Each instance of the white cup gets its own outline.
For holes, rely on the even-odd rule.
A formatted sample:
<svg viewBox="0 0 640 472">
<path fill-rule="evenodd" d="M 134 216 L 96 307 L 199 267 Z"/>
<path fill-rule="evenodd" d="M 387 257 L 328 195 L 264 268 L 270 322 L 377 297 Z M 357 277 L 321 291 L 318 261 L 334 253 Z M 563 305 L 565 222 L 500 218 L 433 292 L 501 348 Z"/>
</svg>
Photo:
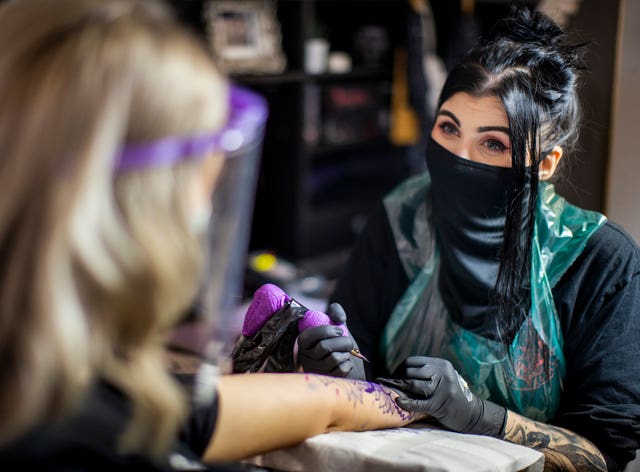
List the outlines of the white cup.
<svg viewBox="0 0 640 472">
<path fill-rule="evenodd" d="M 323 38 L 313 38 L 306 40 L 304 48 L 304 72 L 311 74 L 320 74 L 326 72 L 328 63 L 329 49 L 329 44 L 327 40 Z"/>
<path fill-rule="evenodd" d="M 343 52 L 336 51 L 329 54 L 328 63 L 328 68 L 329 72 L 334 73 L 347 73 L 351 71 L 352 67 L 352 63 L 351 58 L 347 53 Z"/>
</svg>

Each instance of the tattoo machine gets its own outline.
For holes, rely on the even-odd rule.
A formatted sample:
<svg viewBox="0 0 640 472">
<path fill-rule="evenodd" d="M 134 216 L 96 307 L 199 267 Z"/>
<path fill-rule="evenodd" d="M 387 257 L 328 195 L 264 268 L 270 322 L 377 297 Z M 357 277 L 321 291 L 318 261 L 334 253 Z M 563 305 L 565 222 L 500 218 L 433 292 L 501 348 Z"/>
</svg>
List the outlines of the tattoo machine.
<svg viewBox="0 0 640 472">
<path fill-rule="evenodd" d="M 324 313 L 310 310 L 289 296 L 280 288 L 272 284 L 265 284 L 254 293 L 253 299 L 246 313 L 242 329 L 242 334 L 236 343 L 231 354 L 233 362 L 233 372 L 238 373 L 263 371 L 270 372 L 291 372 L 295 370 L 294 355 L 294 345 L 298 335 L 305 330 L 317 326 L 332 324 L 341 328 L 344 336 L 350 336 L 346 325 L 332 323 L 328 315 Z M 350 354 L 366 360 L 358 350 L 354 349 Z"/>
</svg>

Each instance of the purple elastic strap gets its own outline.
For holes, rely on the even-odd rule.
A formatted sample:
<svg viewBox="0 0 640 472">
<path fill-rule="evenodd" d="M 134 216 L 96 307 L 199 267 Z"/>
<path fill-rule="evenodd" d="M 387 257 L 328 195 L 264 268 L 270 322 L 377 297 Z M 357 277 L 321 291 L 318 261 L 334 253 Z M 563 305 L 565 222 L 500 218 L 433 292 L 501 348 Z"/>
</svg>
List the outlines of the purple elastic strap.
<svg viewBox="0 0 640 472">
<path fill-rule="evenodd" d="M 266 103 L 262 97 L 245 89 L 231 85 L 229 96 L 229 118 L 226 126 L 222 129 L 215 132 L 195 136 L 163 138 L 155 141 L 128 145 L 123 148 L 115 160 L 115 169 L 116 173 L 150 167 L 158 167 L 174 165 L 186 159 L 199 159 L 212 152 L 221 151 L 225 152 L 227 156 L 252 142 L 264 125 L 268 114 Z"/>
</svg>

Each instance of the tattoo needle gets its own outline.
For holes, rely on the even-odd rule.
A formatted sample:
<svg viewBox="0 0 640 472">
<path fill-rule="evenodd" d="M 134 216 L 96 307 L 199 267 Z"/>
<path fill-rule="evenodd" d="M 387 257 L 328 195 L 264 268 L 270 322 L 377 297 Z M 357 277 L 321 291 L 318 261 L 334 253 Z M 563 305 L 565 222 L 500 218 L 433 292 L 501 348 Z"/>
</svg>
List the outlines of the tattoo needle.
<svg viewBox="0 0 640 472">
<path fill-rule="evenodd" d="M 360 350 L 355 348 L 350 351 L 350 354 L 354 356 L 363 360 L 364 361 L 369 362 L 369 360 L 359 351 Z"/>
</svg>

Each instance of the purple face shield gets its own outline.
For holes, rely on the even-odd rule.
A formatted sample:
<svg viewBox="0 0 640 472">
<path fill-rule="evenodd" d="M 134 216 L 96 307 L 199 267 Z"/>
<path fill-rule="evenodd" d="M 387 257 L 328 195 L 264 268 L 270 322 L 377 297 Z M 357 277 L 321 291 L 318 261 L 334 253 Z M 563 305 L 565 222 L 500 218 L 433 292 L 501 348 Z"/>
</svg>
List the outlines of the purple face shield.
<svg viewBox="0 0 640 472">
<path fill-rule="evenodd" d="M 213 152 L 223 152 L 230 157 L 237 155 L 238 151 L 255 143 L 257 137 L 261 142 L 265 122 L 267 117 L 267 107 L 263 98 L 256 94 L 245 89 L 235 86 L 231 86 L 229 96 L 229 116 L 227 124 L 220 130 L 211 133 L 194 136 L 180 137 L 169 137 L 150 142 L 131 144 L 127 145 L 120 153 L 115 160 L 115 172 L 119 173 L 153 167 L 171 166 L 189 159 L 201 159 Z"/>
<path fill-rule="evenodd" d="M 255 188 L 265 124 L 268 114 L 265 100 L 256 93 L 231 85 L 229 97 L 229 114 L 227 124 L 216 132 L 194 136 L 165 138 L 151 142 L 127 145 L 116 158 L 115 169 L 117 173 L 176 165 L 187 160 L 203 159 L 216 151 L 222 153 L 226 158 L 211 198 L 212 212 L 207 231 L 207 261 L 200 291 L 188 323 L 178 327 L 171 343 L 179 348 L 193 352 L 202 360 L 198 370 L 194 392 L 199 402 L 208 402 L 213 398 L 216 373 L 231 371 L 229 357 L 239 329 L 239 323 L 236 316 L 241 300 L 244 265 L 254 201 Z"/>
</svg>

